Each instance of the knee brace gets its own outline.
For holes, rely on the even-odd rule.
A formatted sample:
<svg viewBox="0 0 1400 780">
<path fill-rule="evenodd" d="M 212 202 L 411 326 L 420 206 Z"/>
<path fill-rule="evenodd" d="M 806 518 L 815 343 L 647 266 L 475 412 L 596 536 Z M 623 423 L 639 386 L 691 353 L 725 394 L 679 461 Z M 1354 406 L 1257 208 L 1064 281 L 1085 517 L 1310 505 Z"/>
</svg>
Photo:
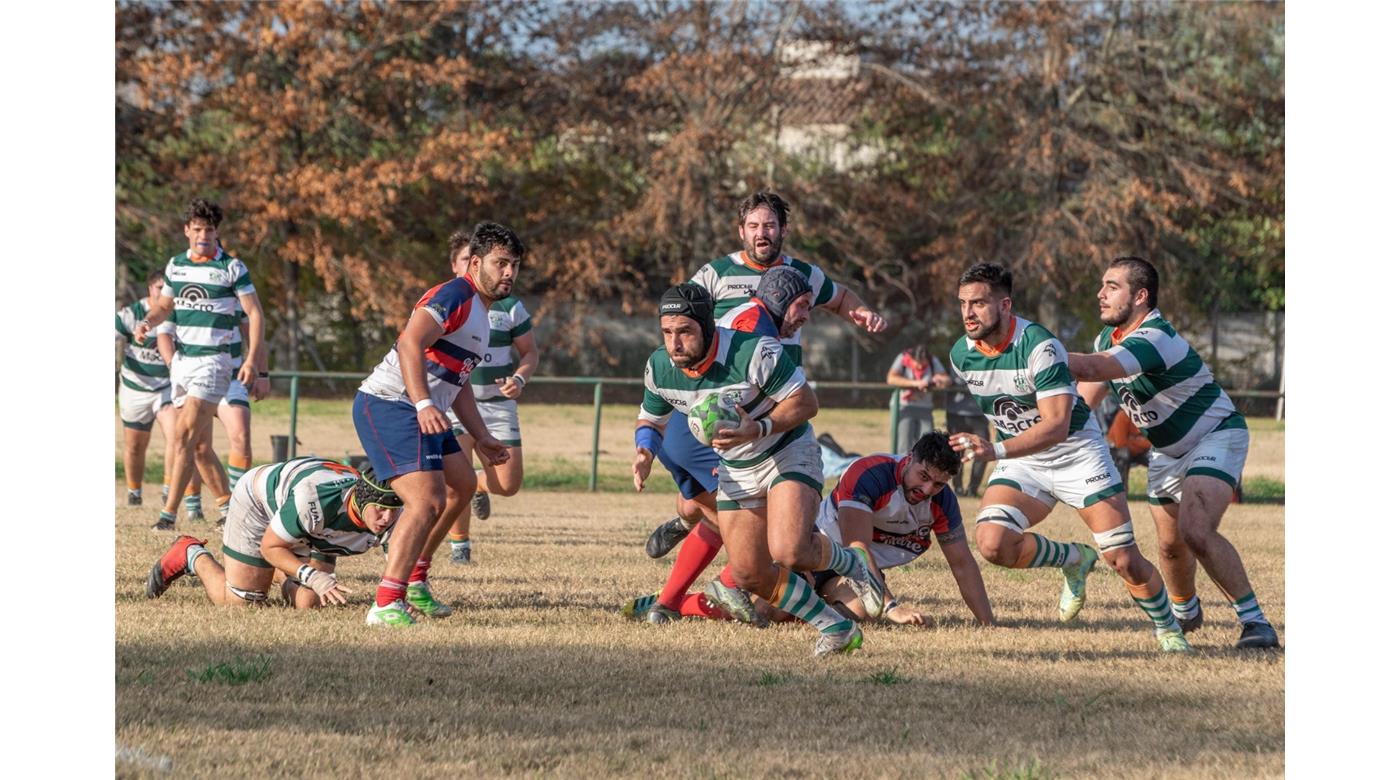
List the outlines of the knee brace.
<svg viewBox="0 0 1400 780">
<path fill-rule="evenodd" d="M 259 604 L 267 601 L 268 595 L 266 591 L 245 590 L 226 583 L 227 589 L 234 595 L 240 599 L 253 604 Z"/>
<path fill-rule="evenodd" d="M 1108 531 L 1092 533 L 1100 552 L 1106 552 L 1129 547 L 1135 544 L 1132 522 L 1129 521 Z"/>
<path fill-rule="evenodd" d="M 985 507 L 979 513 L 976 519 L 976 524 L 988 523 L 1004 527 L 1019 534 L 1024 534 L 1030 525 L 1029 521 L 1022 511 L 1011 505 L 998 504 Z"/>
</svg>

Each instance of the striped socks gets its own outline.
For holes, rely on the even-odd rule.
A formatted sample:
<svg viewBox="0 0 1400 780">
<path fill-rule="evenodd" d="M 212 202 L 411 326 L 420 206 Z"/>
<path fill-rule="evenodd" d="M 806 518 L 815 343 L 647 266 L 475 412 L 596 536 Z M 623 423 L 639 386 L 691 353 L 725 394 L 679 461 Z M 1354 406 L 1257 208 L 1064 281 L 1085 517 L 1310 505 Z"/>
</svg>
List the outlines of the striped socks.
<svg viewBox="0 0 1400 780">
<path fill-rule="evenodd" d="M 191 544 L 186 549 L 186 566 L 188 574 L 195 574 L 195 561 L 202 555 L 210 556 L 212 561 L 212 554 L 201 544 Z"/>
<path fill-rule="evenodd" d="M 1194 618 L 1201 612 L 1201 607 L 1199 599 L 1195 593 L 1188 596 L 1171 596 L 1171 609 L 1179 621 L 1186 621 Z"/>
<path fill-rule="evenodd" d="M 824 634 L 834 634 L 850 630 L 853 624 L 851 620 L 844 618 L 814 592 L 805 579 L 788 569 L 779 566 L 777 586 L 769 601 L 780 609 L 810 624 Z"/>
<path fill-rule="evenodd" d="M 1154 571 L 1150 581 L 1141 585 L 1124 582 L 1133 599 L 1152 621 L 1158 634 L 1167 631 L 1181 631 L 1180 626 L 1169 602 L 1166 589 L 1159 575 Z"/>
<path fill-rule="evenodd" d="M 1238 600 L 1231 602 L 1241 626 L 1248 623 L 1268 623 L 1253 591 L 1252 590 Z"/>
<path fill-rule="evenodd" d="M 468 534 L 458 534 L 454 532 L 449 532 L 449 539 L 450 549 L 455 552 L 462 549 L 471 550 L 471 540 Z"/>
<path fill-rule="evenodd" d="M 192 495 L 185 495 L 183 501 L 187 519 L 198 519 L 202 520 L 204 517 L 199 493 L 197 492 Z"/>
<path fill-rule="evenodd" d="M 829 562 L 822 569 L 830 570 L 841 576 L 849 576 L 854 572 L 860 560 L 852 549 L 836 544 L 834 540 L 821 534 L 820 538 L 825 542 L 828 549 Z"/>
<path fill-rule="evenodd" d="M 1077 544 L 1052 541 L 1033 533 L 1026 533 L 1023 538 L 1019 557 L 1014 568 L 1063 567 L 1079 565 L 1083 557 Z"/>
<path fill-rule="evenodd" d="M 226 469 L 230 487 L 231 489 L 246 472 L 251 464 L 251 458 L 240 453 L 234 453 L 230 452 L 228 456 L 228 464 Z"/>
</svg>

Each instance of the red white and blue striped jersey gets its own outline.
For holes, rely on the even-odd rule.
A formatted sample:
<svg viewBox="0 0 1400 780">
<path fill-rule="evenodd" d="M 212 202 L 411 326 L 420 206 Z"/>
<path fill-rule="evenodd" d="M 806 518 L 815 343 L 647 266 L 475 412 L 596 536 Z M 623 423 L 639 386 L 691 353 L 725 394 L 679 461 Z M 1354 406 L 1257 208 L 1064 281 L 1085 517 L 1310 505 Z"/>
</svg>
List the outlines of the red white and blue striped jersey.
<svg viewBox="0 0 1400 780">
<path fill-rule="evenodd" d="M 756 298 L 751 298 L 749 301 L 733 308 L 716 320 L 716 326 L 747 333 L 753 333 L 779 339 L 779 330 L 771 315 L 763 304 Z M 794 360 L 800 366 L 800 349 Z"/>
<path fill-rule="evenodd" d="M 956 495 L 946 486 L 935 495 L 912 506 L 907 503 L 901 484 L 902 476 L 912 460 L 911 454 L 902 457 L 881 453 L 860 458 L 847 467 L 834 490 L 821 504 L 816 523 L 818 530 L 840 544 L 844 544 L 837 519 L 840 507 L 851 507 L 873 513 L 873 533 L 870 549 L 880 569 L 907 564 L 928 550 L 937 537 L 962 527 L 962 518 Z"/>
<path fill-rule="evenodd" d="M 441 410 L 450 409 L 459 392 L 468 384 L 470 375 L 484 355 L 489 343 L 489 323 L 486 304 L 481 301 L 473 284 L 466 277 L 458 277 L 438 285 L 425 293 L 415 305 L 414 310 L 424 309 L 443 327 L 444 333 L 433 343 L 424 348 L 427 386 L 434 404 Z M 359 391 L 385 400 L 411 403 L 406 393 L 395 344 L 360 387 Z"/>
</svg>

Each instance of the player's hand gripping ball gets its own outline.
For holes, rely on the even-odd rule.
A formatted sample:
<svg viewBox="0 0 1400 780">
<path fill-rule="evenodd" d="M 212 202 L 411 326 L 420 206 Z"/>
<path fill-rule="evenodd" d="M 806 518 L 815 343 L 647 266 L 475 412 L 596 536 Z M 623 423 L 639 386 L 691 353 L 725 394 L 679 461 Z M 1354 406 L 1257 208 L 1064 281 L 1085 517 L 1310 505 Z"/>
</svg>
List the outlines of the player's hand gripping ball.
<svg viewBox="0 0 1400 780">
<path fill-rule="evenodd" d="M 718 393 L 708 395 L 691 407 L 687 414 L 687 424 L 693 436 L 704 445 L 711 446 L 714 438 L 721 429 L 738 427 L 740 420 L 737 411 L 723 399 Z"/>
</svg>

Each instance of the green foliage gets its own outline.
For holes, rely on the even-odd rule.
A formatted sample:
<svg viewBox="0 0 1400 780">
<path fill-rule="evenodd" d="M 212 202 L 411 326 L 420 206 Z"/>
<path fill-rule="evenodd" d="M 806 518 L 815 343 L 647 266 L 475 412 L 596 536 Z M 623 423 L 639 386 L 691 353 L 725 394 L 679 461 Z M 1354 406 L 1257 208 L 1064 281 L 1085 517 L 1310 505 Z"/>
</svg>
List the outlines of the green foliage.
<svg viewBox="0 0 1400 780">
<path fill-rule="evenodd" d="M 761 687 L 777 686 L 786 684 L 796 679 L 795 673 L 782 671 L 780 672 L 763 672 L 755 684 Z"/>
<path fill-rule="evenodd" d="M 1049 780 L 1052 776 L 1049 770 L 1036 758 L 1003 767 L 998 761 L 994 761 L 984 767 L 964 772 L 959 780 Z"/>
<path fill-rule="evenodd" d="M 910 682 L 910 678 L 901 675 L 894 669 L 882 670 L 871 673 L 867 678 L 868 682 L 878 685 L 897 685 Z"/>
<path fill-rule="evenodd" d="M 197 683 L 212 683 L 237 686 L 253 682 L 261 682 L 272 676 L 270 657 L 260 655 L 250 659 L 238 658 L 229 662 L 210 663 L 200 670 L 192 668 L 186 670 L 187 677 Z"/>
</svg>

